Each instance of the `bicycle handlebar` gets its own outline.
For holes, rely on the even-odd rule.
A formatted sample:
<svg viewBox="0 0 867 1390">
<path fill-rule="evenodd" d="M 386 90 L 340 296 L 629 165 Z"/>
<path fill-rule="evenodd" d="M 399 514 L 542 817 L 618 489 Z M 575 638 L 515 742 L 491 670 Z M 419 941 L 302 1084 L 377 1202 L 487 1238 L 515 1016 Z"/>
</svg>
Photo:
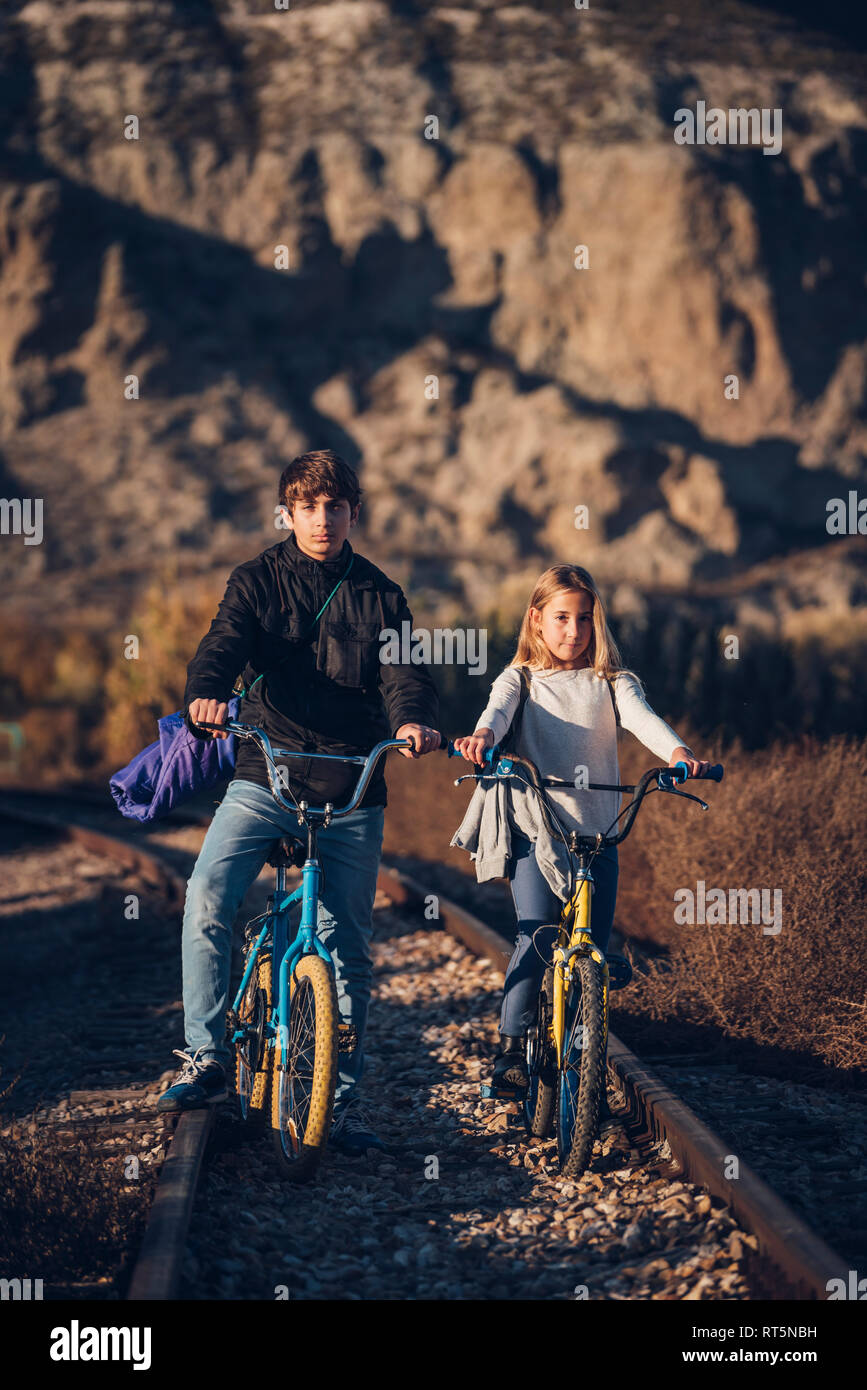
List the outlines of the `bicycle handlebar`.
<svg viewBox="0 0 867 1390">
<path fill-rule="evenodd" d="M 272 796 L 283 808 L 296 813 L 302 823 L 306 815 L 325 816 L 325 822 L 346 816 L 356 808 L 381 757 L 392 748 L 416 747 L 413 738 L 384 740 L 377 744 L 367 756 L 313 753 L 272 747 L 269 737 L 263 729 L 227 719 L 223 724 L 205 721 L 192 721 L 197 728 L 251 738 L 263 754 Z M 288 802 L 280 792 L 275 757 L 290 757 L 338 761 L 359 765 L 363 768 L 354 793 L 347 806 L 336 810 L 330 802 L 323 807 L 310 807 L 303 801 L 298 805 Z M 636 785 L 611 788 L 588 783 L 588 789 L 634 791 L 634 798 L 626 810 L 624 826 L 617 835 L 601 837 L 606 845 L 618 845 L 628 835 L 647 790 L 654 779 L 661 790 L 673 792 L 673 784 L 678 785 L 691 778 L 686 764 L 681 761 L 669 768 L 653 768 L 648 770 Z M 503 756 L 526 771 L 547 812 L 544 785 L 535 763 L 514 753 L 504 753 L 498 744 L 484 750 L 483 761 L 493 772 Z M 450 757 L 463 757 L 452 740 L 439 731 L 435 731 L 440 741 L 439 746 Z M 714 764 L 698 780 L 721 781 L 725 772 L 722 764 Z"/>
<path fill-rule="evenodd" d="M 326 824 L 331 820 L 346 816 L 356 808 L 366 789 L 375 768 L 381 757 L 391 748 L 415 747 L 412 739 L 390 739 L 379 742 L 367 756 L 312 753 L 281 748 L 273 749 L 268 735 L 263 729 L 230 720 L 220 723 L 193 720 L 195 727 L 249 738 L 258 746 L 264 757 L 271 792 L 275 800 L 285 809 L 297 814 L 300 822 L 307 816 L 324 816 Z M 288 803 L 280 791 L 275 757 L 334 760 L 363 766 L 353 797 L 345 807 L 336 810 L 330 802 L 323 807 L 310 807 L 303 801 L 297 805 Z"/>
<path fill-rule="evenodd" d="M 493 768 L 503 755 L 515 763 L 524 764 L 528 761 L 510 753 L 504 753 L 499 744 L 483 750 L 483 764 Z M 692 777 L 684 761 L 680 761 L 669 768 L 658 770 L 662 773 L 670 773 L 672 781 L 678 784 Z M 724 768 L 723 764 L 716 764 L 709 767 L 700 777 L 692 780 L 712 780 L 719 782 L 723 780 Z M 446 745 L 447 757 L 463 756 L 455 746 L 454 741 L 446 739 L 446 735 L 440 734 L 441 743 Z M 609 786 L 605 785 L 597 789 L 609 790 Z M 622 786 L 621 790 L 633 790 L 628 786 Z M 594 784 L 590 783 L 588 789 L 595 789 Z"/>
<path fill-rule="evenodd" d="M 674 785 L 679 785 L 687 780 L 711 780 L 719 782 L 724 778 L 724 768 L 722 764 L 713 765 L 697 778 L 692 778 L 687 766 L 682 760 L 668 768 L 658 767 L 649 769 L 634 786 L 610 786 L 588 783 L 587 789 L 630 791 L 634 792 L 633 800 L 626 809 L 623 827 L 617 834 L 592 837 L 600 843 L 611 846 L 620 844 L 629 834 L 645 795 L 655 779 L 660 790 L 681 796 L 689 796 L 682 792 L 674 792 Z M 543 808 L 547 812 L 544 783 L 535 764 L 530 760 L 510 752 L 503 753 L 499 745 L 484 749 L 483 761 L 496 776 L 495 770 L 501 758 L 507 758 L 510 766 L 515 765 L 525 770 L 534 789 L 539 794 Z M 454 741 L 441 739 L 445 743 L 448 756 L 463 756 L 454 746 Z M 474 774 L 477 778 L 485 774 L 479 771 Z M 707 809 L 705 803 L 698 801 L 703 809 Z M 564 782 L 565 787 L 575 785 Z"/>
</svg>

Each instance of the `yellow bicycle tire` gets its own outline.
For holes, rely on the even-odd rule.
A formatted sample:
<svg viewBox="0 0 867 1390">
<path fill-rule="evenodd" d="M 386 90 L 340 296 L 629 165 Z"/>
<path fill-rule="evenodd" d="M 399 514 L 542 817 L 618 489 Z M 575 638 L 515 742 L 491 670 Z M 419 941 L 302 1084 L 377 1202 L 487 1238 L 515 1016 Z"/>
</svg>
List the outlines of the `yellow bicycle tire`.
<svg viewBox="0 0 867 1390">
<path fill-rule="evenodd" d="M 289 1073 L 281 1069 L 284 1064 L 278 1041 L 271 1050 L 271 1125 L 274 1148 L 284 1177 L 293 1182 L 307 1181 L 312 1177 L 325 1151 L 331 1127 L 338 1066 L 338 1003 L 333 971 L 319 955 L 309 954 L 302 957 L 295 970 L 292 983 L 289 1026 L 290 1030 L 290 1046 L 294 1044 L 292 1010 L 313 1008 L 313 1047 L 312 1078 L 303 1135 L 291 1129 L 292 1116 L 285 1114 Z"/>
</svg>

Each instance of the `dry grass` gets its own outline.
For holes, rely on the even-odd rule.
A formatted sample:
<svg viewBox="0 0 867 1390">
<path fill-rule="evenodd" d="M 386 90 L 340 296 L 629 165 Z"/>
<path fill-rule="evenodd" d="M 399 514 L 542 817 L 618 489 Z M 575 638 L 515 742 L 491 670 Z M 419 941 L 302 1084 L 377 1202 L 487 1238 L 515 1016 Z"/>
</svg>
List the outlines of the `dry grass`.
<svg viewBox="0 0 867 1390">
<path fill-rule="evenodd" d="M 186 669 L 203 635 L 207 632 L 222 594 L 208 584 L 179 583 L 173 571 L 166 571 L 146 592 L 139 611 L 132 619 L 128 630 L 139 638 L 140 656 L 136 660 L 125 659 L 119 646 L 104 679 L 105 711 L 100 730 L 100 741 L 112 771 L 157 737 L 156 719 L 180 707 L 186 678 Z"/>
<path fill-rule="evenodd" d="M 651 962 L 635 990 L 623 998 L 623 1008 L 648 1018 L 712 1026 L 725 1036 L 792 1053 L 804 1053 L 840 1071 L 867 1068 L 867 968 L 862 945 L 865 884 L 863 849 L 867 804 L 867 743 L 839 737 L 824 744 L 811 740 L 750 755 L 735 752 L 725 757 L 726 780 L 707 789 L 708 812 L 657 794 L 642 812 L 636 830 L 621 854 L 623 891 L 618 906 L 618 925 L 667 947 L 664 958 Z M 675 890 L 695 887 L 700 879 L 709 888 L 763 888 L 781 891 L 781 931 L 765 935 L 761 924 L 675 924 Z"/>
<path fill-rule="evenodd" d="M 0 1181 L 4 1195 L 0 1210 L 0 1273 L 7 1278 L 42 1278 L 47 1285 L 117 1277 L 130 1250 L 134 1250 L 140 1241 L 153 1193 L 155 1178 L 144 1166 L 136 1183 L 125 1180 L 122 1156 L 103 1161 L 95 1160 L 84 1143 L 72 1146 L 62 1144 L 49 1130 L 34 1135 L 14 1135 L 0 1142 Z"/>
<path fill-rule="evenodd" d="M 3 741 L 4 772 L 19 782 L 46 783 L 89 776 L 102 781 L 157 737 L 157 719 L 180 706 L 188 663 L 210 623 L 222 593 L 211 584 L 179 579 L 176 569 L 169 565 L 152 581 L 137 609 L 114 632 L 92 635 L 70 624 L 34 630 L 12 615 L 5 616 L 0 630 L 0 720 L 18 723 L 24 735 L 24 749 L 16 767 L 10 766 L 8 740 Z M 127 657 L 126 640 L 131 635 L 139 639 L 138 657 Z"/>
<path fill-rule="evenodd" d="M 865 885 L 863 846 L 867 807 L 867 743 L 840 737 L 825 743 L 808 740 L 756 754 L 692 742 L 701 755 L 726 763 L 725 781 L 700 787 L 710 811 L 661 794 L 650 796 L 622 850 L 616 927 L 659 952 L 642 968 L 634 986 L 614 999 L 621 1026 L 627 1018 L 650 1033 L 659 1052 L 669 1037 L 688 1038 L 701 1047 L 739 1039 L 762 1051 L 851 1074 L 867 1066 L 867 971 L 862 944 Z M 456 764 L 435 755 L 415 763 L 395 757 L 389 765 L 389 809 L 386 822 L 386 851 L 444 862 L 472 874 L 469 855 L 447 847 L 469 797 L 468 783 L 456 791 L 451 784 Z M 764 935 L 761 924 L 677 926 L 674 921 L 675 889 L 695 888 L 699 879 L 710 887 L 780 889 L 783 921 L 779 935 Z M 621 774 L 629 781 L 655 761 L 634 739 L 626 738 L 621 753 Z"/>
</svg>

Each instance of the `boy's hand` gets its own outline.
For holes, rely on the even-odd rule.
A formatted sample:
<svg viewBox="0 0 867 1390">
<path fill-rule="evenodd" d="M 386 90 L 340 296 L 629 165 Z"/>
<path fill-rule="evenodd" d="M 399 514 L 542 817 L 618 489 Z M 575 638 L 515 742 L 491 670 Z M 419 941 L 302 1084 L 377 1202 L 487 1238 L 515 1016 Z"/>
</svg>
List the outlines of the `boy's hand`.
<svg viewBox="0 0 867 1390">
<path fill-rule="evenodd" d="M 481 765 L 483 764 L 484 754 L 485 749 L 492 747 L 494 743 L 493 731 L 485 727 L 474 732 L 474 734 L 453 740 L 454 746 L 467 761 Z"/>
<path fill-rule="evenodd" d="M 678 762 L 682 762 L 688 767 L 690 777 L 702 777 L 711 765 L 709 761 L 697 760 L 690 749 L 682 746 L 675 749 L 670 758 L 669 767 L 674 767 Z"/>
<path fill-rule="evenodd" d="M 403 748 L 398 750 L 404 757 L 416 758 L 440 747 L 439 732 L 426 726 L 414 723 L 408 723 L 400 727 L 393 737 L 399 739 L 413 739 L 414 748 Z"/>
<path fill-rule="evenodd" d="M 228 714 L 228 703 L 220 703 L 213 699 L 198 698 L 190 702 L 189 709 L 189 716 L 193 722 L 224 723 Z M 228 733 L 219 733 L 212 731 L 205 732 L 211 732 L 213 737 L 219 739 L 224 739 L 228 737 Z"/>
</svg>

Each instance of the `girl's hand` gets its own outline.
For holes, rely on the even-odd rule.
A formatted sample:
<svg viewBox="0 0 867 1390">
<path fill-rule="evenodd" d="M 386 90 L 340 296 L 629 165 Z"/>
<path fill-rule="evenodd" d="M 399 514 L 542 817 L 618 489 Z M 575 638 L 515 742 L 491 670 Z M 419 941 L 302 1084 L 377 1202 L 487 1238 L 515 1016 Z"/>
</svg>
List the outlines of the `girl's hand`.
<svg viewBox="0 0 867 1390">
<path fill-rule="evenodd" d="M 711 765 L 709 761 L 697 760 L 690 749 L 680 746 L 674 750 L 670 758 L 669 767 L 674 767 L 678 762 L 682 762 L 688 767 L 690 777 L 702 777 Z"/>
<path fill-rule="evenodd" d="M 486 727 L 475 731 L 473 735 L 465 736 L 453 740 L 454 746 L 467 761 L 482 765 L 484 760 L 484 751 L 494 745 L 494 737 L 492 731 Z"/>
</svg>

